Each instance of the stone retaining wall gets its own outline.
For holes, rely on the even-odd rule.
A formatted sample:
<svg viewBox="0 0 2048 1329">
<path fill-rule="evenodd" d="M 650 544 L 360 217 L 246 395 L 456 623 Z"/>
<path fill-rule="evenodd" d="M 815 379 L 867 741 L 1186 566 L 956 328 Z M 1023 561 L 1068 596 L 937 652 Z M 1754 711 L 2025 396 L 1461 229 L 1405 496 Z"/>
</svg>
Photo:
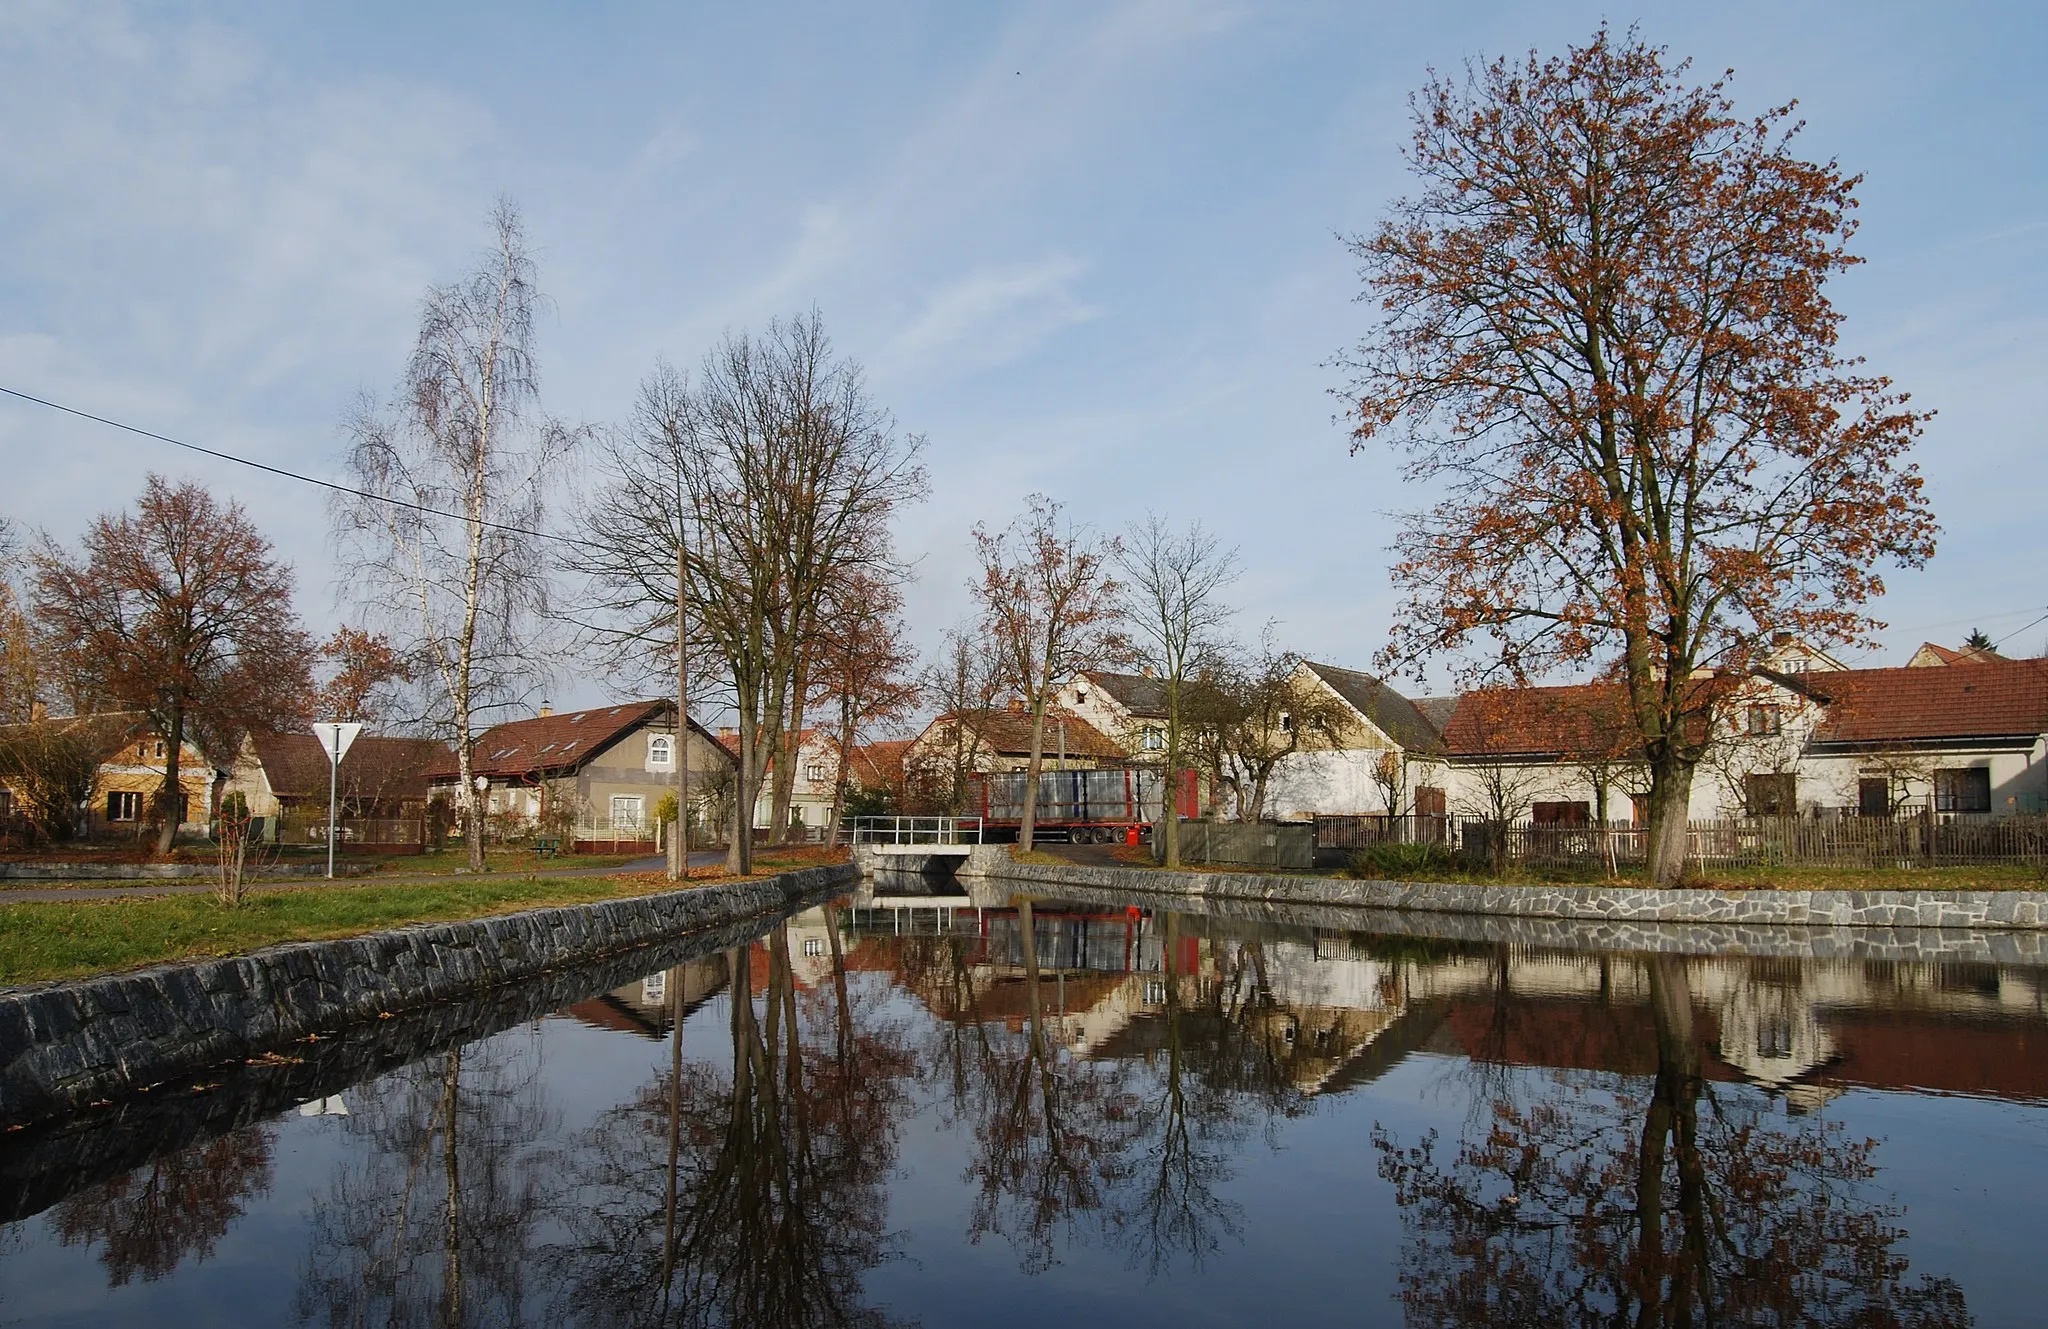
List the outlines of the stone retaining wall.
<svg viewBox="0 0 2048 1329">
<path fill-rule="evenodd" d="M 1490 946 L 1508 945 L 1542 950 L 1861 962 L 1974 963 L 2036 968 L 2048 967 L 2048 929 L 1983 929 L 1587 920 L 1407 910 L 1231 897 L 1209 897 L 1191 905 L 1182 926 L 1195 934 L 1208 927 L 1298 930 L 1305 934 L 1350 932 Z M 1077 867 L 1055 886 L 1033 883 L 1066 902 L 1122 909 L 1132 904 L 1160 906 L 1160 893 L 1100 886 L 1093 869 Z M 983 907 L 1004 908 L 1017 881 L 991 876 L 972 883 L 968 893 Z"/>
<path fill-rule="evenodd" d="M 843 865 L 635 898 L 529 911 L 457 923 L 425 924 L 351 939 L 289 944 L 221 960 L 159 967 L 84 981 L 0 991 L 0 1124 L 13 1125 L 62 1114 L 186 1075 L 286 1047 L 314 1032 L 325 1033 L 704 929 L 780 912 L 844 891 L 858 879 L 854 867 Z"/>
<path fill-rule="evenodd" d="M 1011 862 L 993 868 L 987 875 L 1006 882 L 1031 883 L 1057 889 L 1063 882 L 1177 896 L 1352 906 L 1370 909 L 1626 923 L 1826 926 L 1867 928 L 2048 929 L 2048 891 L 1887 891 L 1775 890 L 1724 891 L 1583 886 L 1520 886 L 1362 880 L 1273 874 L 1176 872 L 1138 868 L 1040 866 Z"/>
</svg>

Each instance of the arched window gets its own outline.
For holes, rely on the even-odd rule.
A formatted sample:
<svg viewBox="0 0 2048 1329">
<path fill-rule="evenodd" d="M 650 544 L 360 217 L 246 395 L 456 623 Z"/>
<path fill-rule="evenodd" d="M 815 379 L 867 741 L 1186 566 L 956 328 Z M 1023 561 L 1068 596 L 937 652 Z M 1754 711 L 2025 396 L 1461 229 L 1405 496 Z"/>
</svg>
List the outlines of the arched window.
<svg viewBox="0 0 2048 1329">
<path fill-rule="evenodd" d="M 673 761 L 672 739 L 666 735 L 653 735 L 649 739 L 648 762 L 651 767 L 667 767 L 672 765 Z"/>
</svg>

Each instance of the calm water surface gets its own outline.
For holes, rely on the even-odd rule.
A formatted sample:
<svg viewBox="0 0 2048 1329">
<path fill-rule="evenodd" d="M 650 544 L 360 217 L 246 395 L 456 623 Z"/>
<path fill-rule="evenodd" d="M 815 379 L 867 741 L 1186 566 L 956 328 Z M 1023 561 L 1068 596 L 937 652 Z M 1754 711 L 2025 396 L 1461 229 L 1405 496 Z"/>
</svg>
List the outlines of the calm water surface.
<svg viewBox="0 0 2048 1329">
<path fill-rule="evenodd" d="M 1744 960 L 1549 952 L 1246 923 L 1104 904 L 937 911 L 879 903 L 808 910 L 745 944 L 634 980 L 485 1037 L 451 1041 L 309 1102 L 266 1105 L 232 1131 L 171 1139 L 132 1171 L 14 1189 L 16 1215 L 0 1231 L 0 1324 L 739 1325 L 1650 1324 L 2032 1325 L 2048 1322 L 2048 1092 L 2042 970 L 1974 964 Z M 123 1142 L 85 1122 L 48 1156 L 81 1158 Z"/>
</svg>

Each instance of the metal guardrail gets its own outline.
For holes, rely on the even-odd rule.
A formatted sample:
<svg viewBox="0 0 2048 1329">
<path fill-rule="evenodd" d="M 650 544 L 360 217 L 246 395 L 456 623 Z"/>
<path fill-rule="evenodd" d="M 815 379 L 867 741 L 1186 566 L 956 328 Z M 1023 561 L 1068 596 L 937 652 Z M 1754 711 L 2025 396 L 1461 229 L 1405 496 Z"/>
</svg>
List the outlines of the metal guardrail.
<svg viewBox="0 0 2048 1329">
<path fill-rule="evenodd" d="M 977 817 L 930 816 L 862 816 L 848 819 L 845 825 L 850 843 L 882 845 L 955 845 L 983 843 L 983 818 Z"/>
</svg>

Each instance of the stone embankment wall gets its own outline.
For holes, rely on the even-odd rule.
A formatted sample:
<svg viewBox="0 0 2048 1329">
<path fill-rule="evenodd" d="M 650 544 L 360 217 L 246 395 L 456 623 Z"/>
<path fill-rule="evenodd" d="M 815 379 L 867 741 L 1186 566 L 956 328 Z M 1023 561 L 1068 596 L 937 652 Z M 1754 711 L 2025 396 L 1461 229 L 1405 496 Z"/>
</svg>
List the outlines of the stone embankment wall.
<svg viewBox="0 0 2048 1329">
<path fill-rule="evenodd" d="M 13 1125 L 63 1114 L 170 1080 L 287 1047 L 310 1034 L 329 1032 L 708 928 L 777 913 L 842 892 L 857 881 L 857 869 L 845 865 L 801 870 L 773 877 L 584 905 L 542 909 L 457 923 L 420 925 L 351 939 L 291 944 L 215 961 L 164 966 L 84 981 L 0 991 L 0 1124 Z"/>
<path fill-rule="evenodd" d="M 2048 891 L 1878 891 L 1778 890 L 1725 891 L 1581 886 L 1509 886 L 1364 880 L 1274 874 L 1177 872 L 1139 868 L 1039 866 L 1009 861 L 988 867 L 984 875 L 1006 883 L 1033 884 L 1053 892 L 1068 884 L 1198 898 L 1351 906 L 1368 909 L 1604 922 L 1820 926 L 1874 928 L 2048 929 Z"/>
</svg>

